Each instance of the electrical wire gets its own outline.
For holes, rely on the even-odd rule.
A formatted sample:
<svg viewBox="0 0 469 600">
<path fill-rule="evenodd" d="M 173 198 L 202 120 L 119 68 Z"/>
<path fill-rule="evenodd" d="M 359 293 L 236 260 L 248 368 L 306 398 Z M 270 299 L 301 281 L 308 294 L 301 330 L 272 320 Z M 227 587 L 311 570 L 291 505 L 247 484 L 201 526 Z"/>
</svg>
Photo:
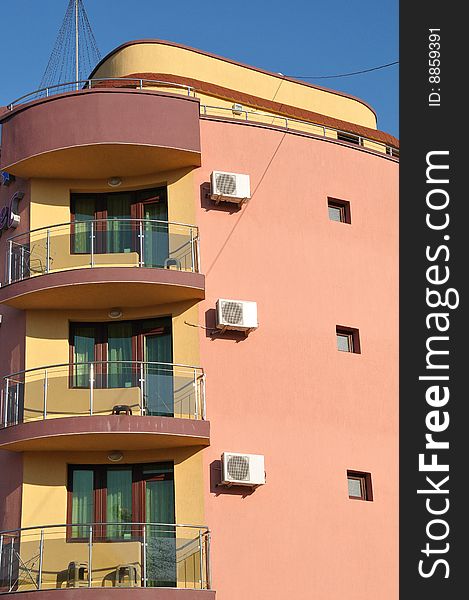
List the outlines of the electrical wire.
<svg viewBox="0 0 469 600">
<path fill-rule="evenodd" d="M 367 73 L 378 70 L 390 67 L 399 64 L 399 60 L 393 62 L 385 64 L 370 68 L 348 73 L 334 75 L 320 76 L 308 76 L 290 75 L 286 76 L 299 79 L 326 79 L 346 77 Z"/>
</svg>

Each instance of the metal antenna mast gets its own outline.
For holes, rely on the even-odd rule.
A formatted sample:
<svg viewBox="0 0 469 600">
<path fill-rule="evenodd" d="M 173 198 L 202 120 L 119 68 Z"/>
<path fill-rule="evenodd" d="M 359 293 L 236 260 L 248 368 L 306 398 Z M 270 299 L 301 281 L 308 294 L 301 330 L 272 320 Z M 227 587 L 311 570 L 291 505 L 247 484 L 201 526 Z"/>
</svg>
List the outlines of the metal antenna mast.
<svg viewBox="0 0 469 600">
<path fill-rule="evenodd" d="M 77 81 L 76 88 L 78 91 L 79 87 L 78 80 L 79 82 L 79 40 L 78 17 L 78 0 L 75 0 L 75 51 L 76 81 Z"/>
<path fill-rule="evenodd" d="M 39 88 L 43 88 L 70 82 L 70 86 L 63 86 L 63 91 L 77 90 L 81 87 L 79 83 L 80 79 L 86 79 L 90 73 L 99 61 L 101 57 L 84 5 L 84 0 L 69 0 L 67 8 Z"/>
</svg>

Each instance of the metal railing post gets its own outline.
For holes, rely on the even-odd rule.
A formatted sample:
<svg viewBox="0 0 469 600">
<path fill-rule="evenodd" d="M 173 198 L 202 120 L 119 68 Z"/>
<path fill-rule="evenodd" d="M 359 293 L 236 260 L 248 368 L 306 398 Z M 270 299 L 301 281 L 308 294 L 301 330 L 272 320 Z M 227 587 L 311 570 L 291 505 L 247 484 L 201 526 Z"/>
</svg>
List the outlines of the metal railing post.
<svg viewBox="0 0 469 600">
<path fill-rule="evenodd" d="M 140 256 L 139 265 L 140 267 L 144 266 L 144 241 L 143 226 L 143 222 L 141 219 L 139 222 L 139 244 Z"/>
<path fill-rule="evenodd" d="M 191 226 L 190 231 L 190 236 L 191 256 L 191 272 L 195 272 L 195 255 L 194 240 L 193 229 Z"/>
<path fill-rule="evenodd" d="M 193 382 L 195 397 L 194 418 L 198 421 L 199 403 L 198 392 L 197 377 L 197 373 L 195 368 L 193 371 Z"/>
<path fill-rule="evenodd" d="M 90 232 L 90 266 L 94 268 L 94 223 L 95 222 L 91 221 Z"/>
<path fill-rule="evenodd" d="M 11 591 L 12 587 L 13 564 L 14 546 L 14 539 L 12 536 L 11 540 L 10 549 L 9 574 L 8 573 L 9 584 L 9 591 Z"/>
<path fill-rule="evenodd" d="M 3 540 L 4 536 L 2 535 L 0 535 L 0 581 L 2 581 L 2 572 L 3 554 Z"/>
<path fill-rule="evenodd" d="M 202 414 L 202 419 L 205 420 L 206 418 L 206 410 L 205 389 L 205 384 L 206 382 L 205 377 L 206 377 L 204 372 L 201 379 L 201 394 Z"/>
<path fill-rule="evenodd" d="M 47 229 L 46 236 L 46 273 L 49 273 L 50 269 L 50 231 L 51 230 Z"/>
<path fill-rule="evenodd" d="M 207 589 L 211 589 L 212 585 L 211 580 L 211 564 L 210 553 L 211 535 L 209 530 L 206 534 L 206 565 L 207 585 Z"/>
<path fill-rule="evenodd" d="M 143 587 L 147 587 L 147 553 L 146 528 L 146 524 L 144 524 L 143 527 L 143 558 L 142 556 L 143 562 Z"/>
<path fill-rule="evenodd" d="M 145 380 L 144 375 L 144 365 L 142 361 L 140 364 L 140 411 L 142 416 L 146 411 L 145 412 L 144 401 L 144 384 Z"/>
<path fill-rule="evenodd" d="M 198 233 L 197 235 L 196 241 L 197 243 L 197 271 L 195 272 L 199 273 L 201 272 L 200 255 L 200 237 Z"/>
<path fill-rule="evenodd" d="M 200 581 L 200 589 L 204 589 L 203 564 L 203 558 L 202 537 L 202 533 L 200 529 L 199 530 L 199 559 Z"/>
<path fill-rule="evenodd" d="M 25 257 L 25 250 L 24 245 L 21 245 L 21 263 L 20 276 L 20 280 L 22 280 L 26 277 L 24 277 Z"/>
<path fill-rule="evenodd" d="M 140 79 L 140 88 L 142 91 L 143 87 L 143 81 L 144 80 Z"/>
<path fill-rule="evenodd" d="M 90 389 L 90 415 L 93 415 L 93 410 L 94 390 L 94 363 L 90 363 L 90 372 L 89 370 L 90 375 L 89 379 Z"/>
<path fill-rule="evenodd" d="M 4 427 L 7 427 L 8 423 L 8 414 L 9 394 L 9 380 L 8 378 L 9 377 L 5 378 L 5 396 L 4 401 L 5 399 L 4 406 Z"/>
<path fill-rule="evenodd" d="M 8 257 L 8 283 L 11 284 L 12 282 L 12 244 L 13 244 L 12 240 L 9 240 Z"/>
<path fill-rule="evenodd" d="M 38 590 L 42 590 L 42 580 L 43 560 L 44 538 L 44 529 L 41 529 L 40 540 L 39 557 L 38 578 L 38 582 L 37 586 Z"/>
<path fill-rule="evenodd" d="M 92 546 L 93 526 L 90 526 L 89 530 L 88 555 L 88 587 L 92 588 Z"/>
<path fill-rule="evenodd" d="M 47 404 L 48 384 L 48 371 L 49 370 L 45 369 L 44 374 L 43 395 L 43 419 L 47 419 Z"/>
<path fill-rule="evenodd" d="M 17 425 L 19 421 L 19 401 L 18 386 L 18 382 L 15 387 L 15 412 L 14 423 Z"/>
</svg>

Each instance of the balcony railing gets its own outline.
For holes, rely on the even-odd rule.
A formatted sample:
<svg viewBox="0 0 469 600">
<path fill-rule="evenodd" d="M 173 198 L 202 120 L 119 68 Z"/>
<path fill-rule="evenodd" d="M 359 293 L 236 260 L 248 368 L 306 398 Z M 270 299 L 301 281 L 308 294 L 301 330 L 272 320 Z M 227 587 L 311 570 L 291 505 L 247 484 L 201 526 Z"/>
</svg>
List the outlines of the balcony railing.
<svg viewBox="0 0 469 600">
<path fill-rule="evenodd" d="M 137 78 L 124 78 L 114 77 L 112 78 L 96 78 L 62 83 L 52 86 L 41 88 L 26 94 L 12 101 L 7 107 L 11 111 L 19 105 L 35 100 L 69 92 L 106 87 L 106 83 L 111 84 L 111 88 L 114 82 L 119 82 L 119 87 L 129 87 L 137 89 L 152 88 L 159 88 L 168 89 L 174 92 L 190 96 L 194 96 L 194 88 L 188 85 L 157 80 L 152 80 Z"/>
<path fill-rule="evenodd" d="M 211 589 L 210 560 L 210 532 L 206 526 L 197 526 L 157 523 L 116 523 L 64 524 L 0 532 L 0 593 L 6 594 L 16 592 L 87 587 L 171 587 L 195 589 Z"/>
<path fill-rule="evenodd" d="M 158 362 L 130 361 L 97 361 L 58 364 L 14 373 L 2 378 L 0 428 L 38 420 L 95 415 L 110 415 L 115 406 L 122 405 L 129 408 L 132 415 L 161 416 L 201 420 L 205 418 L 205 376 L 203 370 L 198 367 Z"/>
<path fill-rule="evenodd" d="M 233 106 L 234 107 L 200 104 L 200 114 L 205 117 L 211 116 L 225 118 L 230 118 L 247 122 L 280 127 L 294 131 L 307 133 L 327 139 L 334 139 L 342 141 L 364 148 L 382 153 L 394 158 L 399 158 L 399 148 L 374 140 L 370 138 L 338 129 L 333 127 L 315 123 L 311 121 L 306 121 L 272 113 L 266 113 L 252 109 Z"/>
<path fill-rule="evenodd" d="M 180 223 L 143 219 L 116 219 L 118 218 L 77 221 L 36 229 L 9 238 L 7 246 L 6 285 L 35 276 L 78 268 L 90 268 L 119 266 L 175 269 L 181 271 L 200 272 L 198 227 Z"/>
</svg>

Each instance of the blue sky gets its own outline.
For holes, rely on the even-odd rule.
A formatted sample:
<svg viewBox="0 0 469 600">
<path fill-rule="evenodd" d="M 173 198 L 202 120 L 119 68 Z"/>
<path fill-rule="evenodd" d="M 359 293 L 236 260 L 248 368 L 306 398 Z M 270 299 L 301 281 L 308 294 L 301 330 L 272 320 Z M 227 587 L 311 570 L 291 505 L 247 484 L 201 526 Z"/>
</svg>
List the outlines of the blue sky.
<svg viewBox="0 0 469 600">
<path fill-rule="evenodd" d="M 216 1 L 176 0 L 83 0 L 102 56 L 122 43 L 133 39 L 156 38 L 178 42 L 272 71 L 295 76 L 317 76 L 339 74 L 368 68 L 398 60 L 398 0 L 292 0 L 287 3 L 276 0 L 255 2 L 243 0 Z M 45 69 L 69 0 L 0 0 L 2 15 L 0 46 L 2 76 L 0 80 L 0 106 L 38 87 Z M 370 103 L 378 114 L 378 127 L 398 137 L 398 65 L 386 69 L 352 77 L 308 81 L 355 95 Z"/>
</svg>

